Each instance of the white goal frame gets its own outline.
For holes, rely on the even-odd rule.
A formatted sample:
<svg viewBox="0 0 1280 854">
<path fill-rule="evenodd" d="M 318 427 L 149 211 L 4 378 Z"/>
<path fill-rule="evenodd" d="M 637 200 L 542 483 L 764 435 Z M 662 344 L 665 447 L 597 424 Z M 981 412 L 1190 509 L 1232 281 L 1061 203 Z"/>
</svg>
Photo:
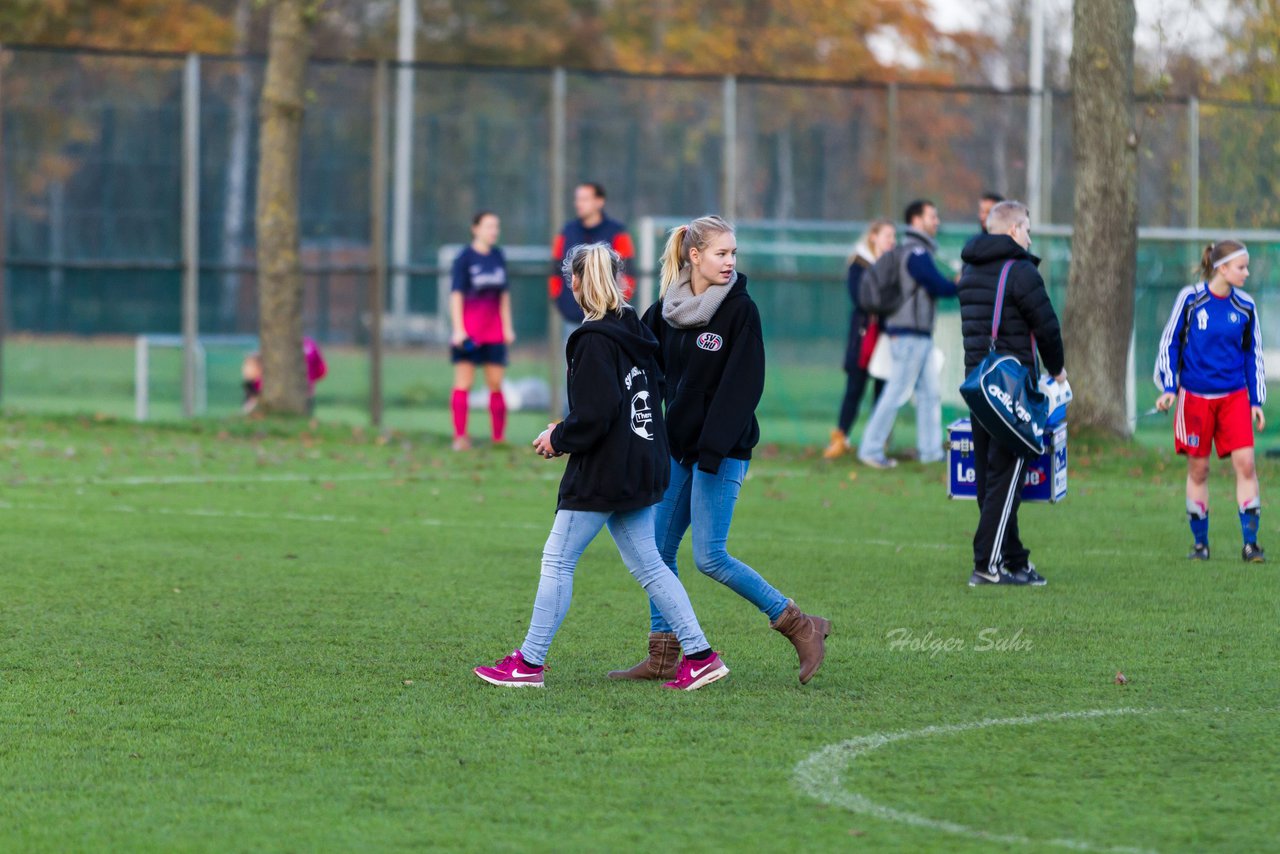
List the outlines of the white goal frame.
<svg viewBox="0 0 1280 854">
<path fill-rule="evenodd" d="M 135 419 L 140 422 L 148 420 L 150 401 L 149 390 L 150 368 L 150 352 L 154 348 L 182 349 L 185 345 L 184 336 L 176 334 L 144 334 L 136 337 L 134 373 L 135 389 Z M 194 414 L 199 415 L 207 412 L 207 346 L 244 347 L 251 351 L 259 349 L 259 338 L 252 335 L 209 335 L 197 337 L 194 350 L 195 375 Z"/>
</svg>

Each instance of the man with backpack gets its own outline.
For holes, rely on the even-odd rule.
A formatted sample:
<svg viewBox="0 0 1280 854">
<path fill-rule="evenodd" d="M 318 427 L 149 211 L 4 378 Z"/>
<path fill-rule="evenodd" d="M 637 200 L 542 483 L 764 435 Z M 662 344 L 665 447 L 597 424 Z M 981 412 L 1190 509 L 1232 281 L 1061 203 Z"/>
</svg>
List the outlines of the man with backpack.
<svg viewBox="0 0 1280 854">
<path fill-rule="evenodd" d="M 863 277 L 859 293 L 863 310 L 884 317 L 882 332 L 888 337 L 893 366 L 886 385 L 868 423 L 859 446 L 859 461 L 878 469 L 892 468 L 897 463 L 886 455 L 886 445 L 899 409 L 916 394 L 918 460 L 923 463 L 941 462 L 944 457 L 942 442 L 941 405 L 937 374 L 930 368 L 937 298 L 957 296 L 956 283 L 941 275 L 934 260 L 939 219 L 936 205 L 927 200 L 915 200 L 908 205 L 903 216 L 907 227 L 901 243 L 890 253 L 885 253 Z"/>
</svg>

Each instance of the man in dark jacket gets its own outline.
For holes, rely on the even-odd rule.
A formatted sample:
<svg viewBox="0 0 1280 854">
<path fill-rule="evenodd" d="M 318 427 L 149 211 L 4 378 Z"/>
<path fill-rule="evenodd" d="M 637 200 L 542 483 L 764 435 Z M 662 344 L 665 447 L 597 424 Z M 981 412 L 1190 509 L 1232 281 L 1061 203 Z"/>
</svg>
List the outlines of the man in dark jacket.
<svg viewBox="0 0 1280 854">
<path fill-rule="evenodd" d="M 565 321 L 565 340 L 584 321 L 583 310 L 575 300 L 562 269 L 563 261 L 576 246 L 597 243 L 605 243 L 618 253 L 626 265 L 635 255 L 634 245 L 623 223 L 609 218 L 605 211 L 606 195 L 604 187 L 595 182 L 585 182 L 575 187 L 574 198 L 575 218 L 566 223 L 553 242 L 551 263 L 552 267 L 548 282 L 549 296 Z M 625 297 L 630 300 L 634 287 L 634 278 L 624 273 L 620 283 Z"/>
<path fill-rule="evenodd" d="M 961 257 L 966 266 L 958 288 L 967 373 L 977 366 L 990 350 L 996 298 L 1002 268 L 1010 261 L 996 346 L 998 352 L 1016 357 L 1028 368 L 1035 370 L 1033 346 L 1038 350 L 1044 370 L 1059 381 L 1065 381 L 1064 352 L 1059 322 L 1037 268 L 1040 260 L 1028 251 L 1031 242 L 1029 212 L 1021 202 L 1007 201 L 995 205 L 987 217 L 987 232 L 971 239 L 964 248 Z M 1024 473 L 1025 459 L 992 440 L 976 419 L 971 418 L 974 444 L 977 495 L 980 517 L 974 540 L 974 570 L 969 581 L 970 587 L 982 584 L 1042 585 L 1046 583 L 1029 561 L 1029 553 L 1020 540 L 1017 518 Z"/>
</svg>

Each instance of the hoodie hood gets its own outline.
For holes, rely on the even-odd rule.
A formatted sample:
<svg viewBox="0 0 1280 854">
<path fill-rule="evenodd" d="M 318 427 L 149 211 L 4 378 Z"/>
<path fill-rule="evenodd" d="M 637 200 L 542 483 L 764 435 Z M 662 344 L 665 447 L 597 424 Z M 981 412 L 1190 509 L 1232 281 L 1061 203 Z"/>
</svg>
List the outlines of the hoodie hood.
<svg viewBox="0 0 1280 854">
<path fill-rule="evenodd" d="M 971 238 L 963 248 L 961 258 L 965 264 L 977 266 L 1010 260 L 1027 260 L 1038 267 L 1041 259 L 1023 248 L 1010 236 L 1006 234 L 997 235 L 982 233 Z"/>
<path fill-rule="evenodd" d="M 650 329 L 643 324 L 634 309 L 627 305 L 621 312 L 609 312 L 599 320 L 589 320 L 572 333 L 567 343 L 567 352 L 572 356 L 582 335 L 599 334 L 604 335 L 615 341 L 623 351 L 627 353 L 636 364 L 643 364 L 655 357 L 658 347 L 658 342 Z"/>
</svg>

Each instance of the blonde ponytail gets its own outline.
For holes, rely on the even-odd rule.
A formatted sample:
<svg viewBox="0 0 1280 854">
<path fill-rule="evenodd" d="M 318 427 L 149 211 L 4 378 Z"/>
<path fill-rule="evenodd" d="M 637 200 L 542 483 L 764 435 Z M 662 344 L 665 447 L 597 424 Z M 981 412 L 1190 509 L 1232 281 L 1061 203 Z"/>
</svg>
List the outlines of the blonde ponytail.
<svg viewBox="0 0 1280 854">
<path fill-rule="evenodd" d="M 696 219 L 686 225 L 679 226 L 671 231 L 662 254 L 660 275 L 661 281 L 660 298 L 665 297 L 669 287 L 677 281 L 683 268 L 690 263 L 690 252 L 692 248 L 704 249 L 717 234 L 734 232 L 734 227 L 720 216 L 708 215 Z"/>
<path fill-rule="evenodd" d="M 660 276 L 661 281 L 660 290 L 660 298 L 665 297 L 667 290 L 679 277 L 680 271 L 687 261 L 687 255 L 684 248 L 685 238 L 689 230 L 689 225 L 681 225 L 671 230 L 662 254 Z"/>
<path fill-rule="evenodd" d="M 618 283 L 618 279 L 622 269 L 622 261 L 618 253 L 603 242 L 576 246 L 564 260 L 563 267 L 565 274 L 579 281 L 579 291 L 575 294 L 587 320 L 601 320 L 609 311 L 620 312 L 627 304 Z"/>
</svg>

